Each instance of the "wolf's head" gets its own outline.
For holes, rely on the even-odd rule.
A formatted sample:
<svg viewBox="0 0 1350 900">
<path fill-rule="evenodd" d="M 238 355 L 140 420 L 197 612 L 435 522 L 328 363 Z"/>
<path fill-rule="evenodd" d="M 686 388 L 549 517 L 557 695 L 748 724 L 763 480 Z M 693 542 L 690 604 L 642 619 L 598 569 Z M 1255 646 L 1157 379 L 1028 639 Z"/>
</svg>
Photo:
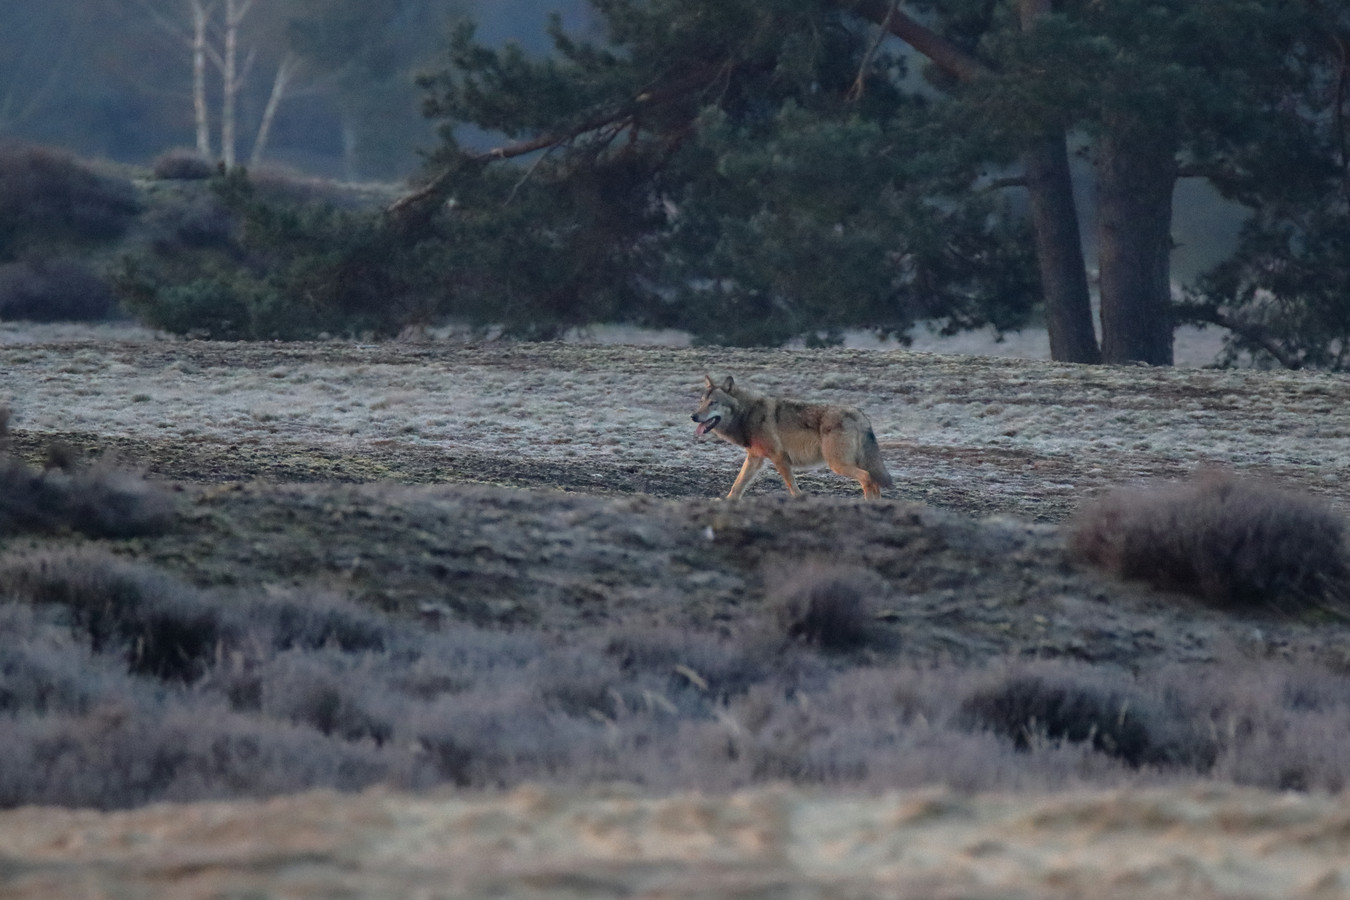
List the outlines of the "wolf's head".
<svg viewBox="0 0 1350 900">
<path fill-rule="evenodd" d="M 714 382 L 710 376 L 705 375 L 705 390 L 702 396 L 700 405 L 690 418 L 697 424 L 696 437 L 700 437 L 706 433 L 715 429 L 735 413 L 736 401 L 732 393 L 734 389 L 734 381 L 729 375 L 720 384 Z"/>
</svg>

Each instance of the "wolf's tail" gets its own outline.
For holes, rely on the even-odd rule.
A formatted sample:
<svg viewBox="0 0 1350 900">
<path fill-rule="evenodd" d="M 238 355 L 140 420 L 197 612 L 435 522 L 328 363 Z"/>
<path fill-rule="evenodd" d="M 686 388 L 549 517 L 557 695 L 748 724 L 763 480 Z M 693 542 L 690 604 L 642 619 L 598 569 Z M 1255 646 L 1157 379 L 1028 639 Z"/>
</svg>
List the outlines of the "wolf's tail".
<svg viewBox="0 0 1350 900">
<path fill-rule="evenodd" d="M 872 478 L 880 487 L 889 488 L 894 486 L 894 482 L 886 467 L 880 451 L 878 442 L 872 429 L 868 428 L 864 440 L 863 456 L 864 468 L 868 471 Z"/>
</svg>

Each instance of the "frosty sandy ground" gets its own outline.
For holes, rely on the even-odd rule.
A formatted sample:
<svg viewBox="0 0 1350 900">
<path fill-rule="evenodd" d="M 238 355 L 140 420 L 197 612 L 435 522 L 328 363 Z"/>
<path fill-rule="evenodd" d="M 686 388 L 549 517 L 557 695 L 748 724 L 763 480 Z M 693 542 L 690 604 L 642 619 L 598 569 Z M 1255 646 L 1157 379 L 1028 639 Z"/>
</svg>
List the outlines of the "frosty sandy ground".
<svg viewBox="0 0 1350 900">
<path fill-rule="evenodd" d="M 323 792 L 259 803 L 163 805 L 117 814 L 29 809 L 0 814 L 0 834 L 6 848 L 6 898 L 86 897 L 199 898 L 230 896 L 305 898 L 347 897 L 688 898 L 819 898 L 912 897 L 981 900 L 1280 898 L 1337 898 L 1350 892 L 1344 842 L 1350 814 L 1337 798 L 1269 795 L 1236 789 L 967 796 L 934 789 L 856 798 L 782 789 L 748 791 L 721 798 L 685 794 L 651 799 L 619 788 L 581 793 L 523 788 L 503 797 L 406 797 L 375 792 L 350 797 Z"/>
<path fill-rule="evenodd" d="M 1071 366 L 1040 361 L 891 350 L 735 350 L 567 344 L 523 345 L 445 341 L 422 343 L 215 344 L 157 340 L 143 331 L 112 330 L 108 341 L 37 329 L 24 344 L 12 330 L 0 346 L 5 372 L 0 398 L 13 408 L 15 427 L 37 435 L 92 435 L 141 441 L 317 447 L 347 455 L 390 447 L 432 459 L 459 456 L 596 468 L 640 467 L 657 491 L 666 472 L 677 493 L 689 493 L 695 476 L 706 478 L 705 497 L 724 494 L 739 462 L 735 450 L 716 440 L 695 441 L 689 419 L 704 372 L 729 375 L 762 392 L 860 406 L 871 417 L 902 497 L 934 501 L 921 487 L 933 478 L 967 486 L 990 502 L 969 511 L 1006 511 L 1061 519 L 1075 493 L 1132 478 L 1180 474 L 1209 463 L 1291 478 L 1337 499 L 1350 453 L 1350 382 L 1342 376 L 1301 373 Z M 829 474 L 807 478 L 807 490 L 845 491 Z M 753 491 L 782 491 L 777 479 L 766 475 Z M 1042 496 L 1060 505 L 1044 513 L 1033 508 Z M 1022 501 L 1000 507 L 1000 495 Z"/>
</svg>

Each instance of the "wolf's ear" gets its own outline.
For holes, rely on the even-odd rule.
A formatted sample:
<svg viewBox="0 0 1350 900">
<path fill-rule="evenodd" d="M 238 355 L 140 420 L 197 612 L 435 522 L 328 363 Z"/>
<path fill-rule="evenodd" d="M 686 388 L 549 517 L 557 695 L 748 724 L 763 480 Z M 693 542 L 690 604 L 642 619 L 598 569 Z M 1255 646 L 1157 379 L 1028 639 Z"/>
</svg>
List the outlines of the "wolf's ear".
<svg viewBox="0 0 1350 900">
<path fill-rule="evenodd" d="M 710 391 L 714 388 L 714 383 L 710 375 L 705 373 L 705 388 Z"/>
<path fill-rule="evenodd" d="M 727 376 L 721 386 L 721 391 L 728 393 L 732 393 L 734 386 L 734 381 L 731 376 Z"/>
</svg>

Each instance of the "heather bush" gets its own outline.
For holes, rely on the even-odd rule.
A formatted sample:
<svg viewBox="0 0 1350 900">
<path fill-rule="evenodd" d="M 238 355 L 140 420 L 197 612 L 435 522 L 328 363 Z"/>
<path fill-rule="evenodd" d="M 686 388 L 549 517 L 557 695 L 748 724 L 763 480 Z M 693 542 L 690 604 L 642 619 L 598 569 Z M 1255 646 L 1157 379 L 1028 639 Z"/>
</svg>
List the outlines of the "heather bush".
<svg viewBox="0 0 1350 900">
<path fill-rule="evenodd" d="M 216 172 L 216 168 L 210 161 L 199 154 L 196 150 L 188 148 L 171 148 L 158 155 L 153 162 L 151 169 L 153 177 L 164 180 L 203 180 L 212 177 Z"/>
<path fill-rule="evenodd" d="M 1350 562 L 1346 555 L 1344 522 L 1327 504 L 1311 496 L 1232 475 L 1207 473 L 1187 483 L 1117 490 L 1083 508 L 1069 528 L 1070 548 L 1085 560 L 1123 578 L 1144 580 L 1159 588 L 1187 592 L 1223 608 L 1292 611 L 1314 607 L 1343 607 L 1350 598 Z"/>
<path fill-rule="evenodd" d="M 578 785 L 618 780 L 654 789 L 724 790 L 773 781 L 880 789 L 942 784 L 965 790 L 1061 789 L 1065 787 L 1186 783 L 1205 778 L 1279 789 L 1339 790 L 1350 771 L 1340 747 L 1350 720 L 1350 678 L 1309 660 L 1254 662 L 1245 658 L 1131 674 L 1075 662 L 997 661 L 980 670 L 942 664 L 917 669 L 892 654 L 839 654 L 752 623 L 720 632 L 652 623 L 602 625 L 563 642 L 524 626 L 506 632 L 450 623 L 436 631 L 311 592 L 207 592 L 96 550 L 38 553 L 12 548 L 0 567 L 0 807 L 35 802 L 115 808 L 155 801 L 259 796 L 318 787 L 354 790 L 378 783 L 417 790 L 447 783 L 471 789 L 507 788 L 526 781 Z"/>
<path fill-rule="evenodd" d="M 106 281 L 83 264 L 71 259 L 57 258 L 30 258 L 14 263 L 0 264 L 0 320 L 24 320 L 45 322 L 66 321 L 89 321 L 105 319 L 114 311 L 115 301 L 112 291 Z"/>
<path fill-rule="evenodd" d="M 173 500 L 163 488 L 110 461 L 100 461 L 89 467 L 51 468 L 38 472 L 12 456 L 0 454 L 0 535 L 28 532 L 50 533 L 71 530 L 93 537 L 117 538 L 160 533 L 168 527 L 174 513 Z"/>
<path fill-rule="evenodd" d="M 1017 749 L 1026 751 L 1037 741 L 1087 743 L 1097 750 L 1131 765 L 1182 763 L 1202 769 L 1212 763 L 1214 750 L 1204 735 L 1186 727 L 1187 713 L 1172 709 L 1143 694 L 1076 673 L 1056 676 L 1052 674 L 1011 675 L 972 693 L 962 702 L 961 715 L 974 727 L 982 727 L 1011 740 Z"/>
<path fill-rule="evenodd" d="M 876 639 L 875 614 L 872 597 L 881 591 L 881 580 L 865 570 L 816 564 L 776 567 L 766 577 L 768 594 L 777 598 L 778 627 L 791 639 L 803 641 L 829 651 L 846 651 L 860 649 Z"/>
<path fill-rule="evenodd" d="M 166 197 L 155 204 L 143 217 L 151 246 L 156 254 L 163 256 L 215 247 L 230 247 L 235 239 L 239 224 L 215 193 L 204 191 Z"/>
<path fill-rule="evenodd" d="M 167 680 L 191 681 L 204 670 L 223 637 L 224 627 L 216 608 L 195 591 L 145 566 L 120 562 L 99 551 L 54 551 L 0 556 L 0 597 L 38 607 L 60 607 L 69 625 L 93 651 L 123 657 L 128 673 Z"/>
<path fill-rule="evenodd" d="M 31 247 L 58 244 L 83 244 L 114 239 L 121 235 L 139 211 L 139 201 L 134 187 L 128 180 L 97 172 L 63 152 L 43 147 L 5 143 L 0 145 L 0 261 L 15 259 Z"/>
</svg>

